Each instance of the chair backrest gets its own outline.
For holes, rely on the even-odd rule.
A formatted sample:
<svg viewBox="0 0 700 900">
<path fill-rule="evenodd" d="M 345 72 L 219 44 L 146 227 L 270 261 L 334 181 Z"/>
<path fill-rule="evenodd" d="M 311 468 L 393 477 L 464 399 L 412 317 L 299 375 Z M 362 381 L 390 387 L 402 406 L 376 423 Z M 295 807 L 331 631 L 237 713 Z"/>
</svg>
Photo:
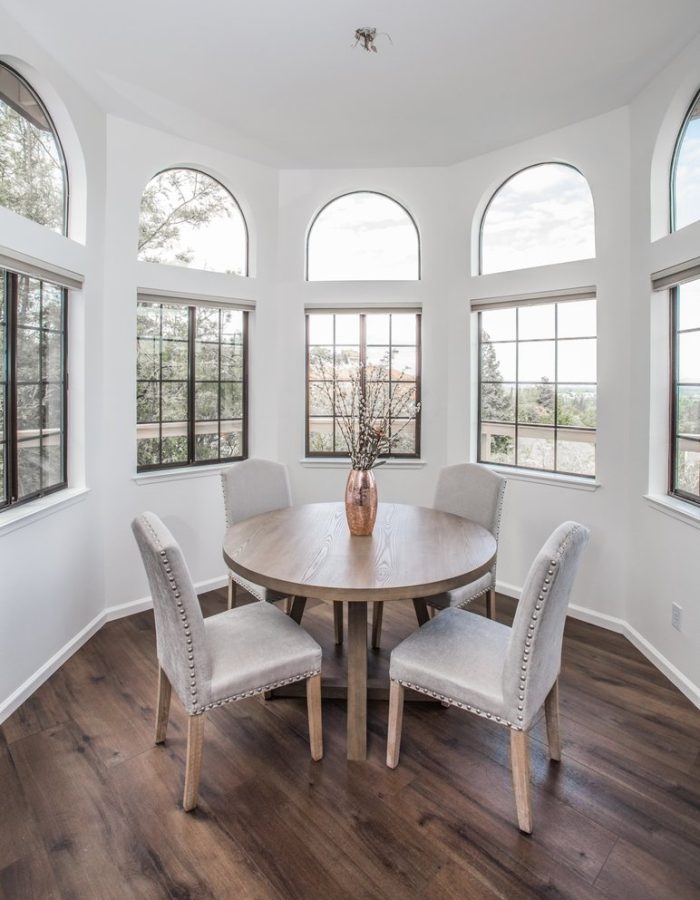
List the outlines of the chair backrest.
<svg viewBox="0 0 700 900">
<path fill-rule="evenodd" d="M 590 534 L 586 527 L 574 522 L 565 522 L 552 533 L 536 557 L 528 573 L 517 608 L 511 633 L 503 675 L 503 691 L 509 721 L 527 730 L 533 722 L 559 674 L 563 633 L 570 594 L 579 565 L 581 556 Z"/>
<path fill-rule="evenodd" d="M 286 465 L 263 459 L 249 459 L 232 465 L 223 471 L 221 475 L 226 519 L 226 526 L 230 527 L 238 522 L 263 513 L 292 506 L 292 500 L 288 474 Z"/>
<path fill-rule="evenodd" d="M 209 701 L 211 678 L 211 663 L 206 643 L 203 616 L 190 574 L 181 550 L 171 533 L 157 516 L 150 512 L 145 512 L 132 521 L 132 529 L 139 547 L 146 571 L 154 606 L 158 661 L 188 712 L 192 713 Z"/>
<path fill-rule="evenodd" d="M 503 477 L 482 465 L 467 463 L 442 467 L 438 478 L 433 505 L 435 509 L 468 518 L 490 531 L 498 541 L 501 513 L 506 481 Z"/>
</svg>

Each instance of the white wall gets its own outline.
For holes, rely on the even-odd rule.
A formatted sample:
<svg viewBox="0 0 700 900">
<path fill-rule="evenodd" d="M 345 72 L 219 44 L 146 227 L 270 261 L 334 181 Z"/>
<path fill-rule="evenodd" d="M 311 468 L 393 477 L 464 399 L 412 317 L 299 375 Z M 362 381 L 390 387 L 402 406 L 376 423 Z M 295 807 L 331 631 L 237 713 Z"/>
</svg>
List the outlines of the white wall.
<svg viewBox="0 0 700 900">
<path fill-rule="evenodd" d="M 4 529 L 0 537 L 0 605 L 4 627 L 0 631 L 0 720 L 6 711 L 6 701 L 104 610 L 102 483 L 102 434 L 95 426 L 101 405 L 101 333 L 105 164 L 104 117 L 82 90 L 5 14 L 0 33 L 0 57 L 19 70 L 41 95 L 60 131 L 68 159 L 71 192 L 69 238 L 57 235 L 4 209 L 0 209 L 0 244 L 84 274 L 84 291 L 70 297 L 69 313 L 71 334 L 68 365 L 72 377 L 68 409 L 72 433 L 69 470 L 73 486 L 87 485 L 92 489 L 45 518 L 11 531 Z"/>
<path fill-rule="evenodd" d="M 91 488 L 76 504 L 0 537 L 5 630 L 0 637 L 0 719 L 6 697 L 5 713 L 43 677 L 40 668 L 92 622 L 141 607 L 148 590 L 128 524 L 144 508 L 160 513 L 182 543 L 195 580 L 203 586 L 218 583 L 225 571 L 219 548 L 224 520 L 217 472 L 135 479 L 135 308 L 137 287 L 159 287 L 256 301 L 251 330 L 250 453 L 288 463 L 296 502 L 341 498 L 346 473 L 342 467 L 304 464 L 304 305 L 318 301 L 359 303 L 420 302 L 423 312 L 423 462 L 416 466 L 384 467 L 377 472 L 381 498 L 429 504 L 440 466 L 473 457 L 472 360 L 469 299 L 596 284 L 598 296 L 599 421 L 597 490 L 514 478 L 509 482 L 499 560 L 499 580 L 517 592 L 532 557 L 555 524 L 572 517 L 592 527 L 592 538 L 573 600 L 577 614 L 626 632 L 690 694 L 700 682 L 699 531 L 687 522 L 671 519 L 642 499 L 651 484 L 659 491 L 659 462 L 665 458 L 662 399 L 666 380 L 663 341 L 651 329 L 665 327 L 657 298 L 650 298 L 649 272 L 698 246 L 700 227 L 666 238 L 661 236 L 663 182 L 650 201 L 650 172 L 665 174 L 675 133 L 700 79 L 698 42 L 655 79 L 632 106 L 446 169 L 276 171 L 171 134 L 101 114 L 27 36 L 9 22 L 0 39 L 0 51 L 29 62 L 44 79 L 32 79 L 43 96 L 62 99 L 82 148 L 89 187 L 82 225 L 78 209 L 73 232 L 85 245 L 57 237 L 0 209 L 0 242 L 85 273 L 85 290 L 72 298 L 71 350 L 79 384 L 72 389 L 71 482 Z M 489 194 L 511 173 L 529 164 L 550 160 L 571 162 L 589 179 L 595 203 L 597 259 L 490 276 L 473 275 L 474 234 Z M 156 171 L 176 165 L 192 165 L 210 172 L 230 188 L 242 206 L 251 231 L 251 279 L 135 262 L 138 210 L 142 189 Z M 417 282 L 307 284 L 304 279 L 305 236 L 313 215 L 332 197 L 358 188 L 382 191 L 402 202 L 415 218 L 422 237 L 422 280 Z M 685 622 L 682 634 L 670 628 L 670 595 L 683 598 Z"/>
</svg>

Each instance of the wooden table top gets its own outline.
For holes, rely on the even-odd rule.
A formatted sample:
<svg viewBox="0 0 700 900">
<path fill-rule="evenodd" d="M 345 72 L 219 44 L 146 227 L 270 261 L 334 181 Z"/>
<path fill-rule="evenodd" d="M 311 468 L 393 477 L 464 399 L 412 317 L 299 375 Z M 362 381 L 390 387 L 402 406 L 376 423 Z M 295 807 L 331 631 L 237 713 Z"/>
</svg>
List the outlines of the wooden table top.
<svg viewBox="0 0 700 900">
<path fill-rule="evenodd" d="M 373 535 L 366 537 L 350 536 L 343 503 L 315 503 L 295 506 L 257 516 L 234 525 L 226 531 L 223 548 L 224 559 L 231 570 L 253 582 L 286 594 L 332 600 L 363 601 L 407 599 L 430 596 L 462 586 L 486 574 L 492 566 L 497 550 L 496 541 L 487 530 L 468 519 L 431 509 L 401 504 L 380 503 Z"/>
</svg>

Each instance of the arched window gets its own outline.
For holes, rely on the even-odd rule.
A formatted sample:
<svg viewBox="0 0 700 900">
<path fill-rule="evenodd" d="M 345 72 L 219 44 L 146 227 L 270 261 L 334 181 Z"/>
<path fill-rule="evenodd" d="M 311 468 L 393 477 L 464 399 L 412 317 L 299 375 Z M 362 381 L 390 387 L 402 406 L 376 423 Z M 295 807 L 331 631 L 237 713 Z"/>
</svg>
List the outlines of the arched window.
<svg viewBox="0 0 700 900">
<path fill-rule="evenodd" d="M 700 91 L 689 109 L 679 134 L 674 153 L 671 174 L 671 227 L 673 231 L 700 220 Z"/>
<path fill-rule="evenodd" d="M 66 164 L 58 137 L 49 115 L 40 99 L 25 80 L 5 64 L 0 63 L 0 205 L 64 235 L 67 228 L 67 204 L 68 194 Z"/>
<path fill-rule="evenodd" d="M 139 230 L 138 259 L 145 261 L 243 275 L 247 275 L 248 240 L 246 222 L 234 197 L 220 182 L 203 172 L 188 168 L 173 168 L 161 172 L 150 181 L 142 195 Z"/>
<path fill-rule="evenodd" d="M 413 219 L 404 207 L 390 197 L 374 192 L 363 191 L 346 194 L 331 201 L 318 213 L 309 230 L 307 246 L 307 277 L 308 281 L 415 280 L 420 279 L 420 254 L 418 230 Z"/>
<path fill-rule="evenodd" d="M 483 215 L 480 239 L 480 274 L 486 274 L 585 259 L 595 257 L 594 210 L 591 192 L 585 177 L 571 165 L 557 163 L 542 163 L 525 169 L 510 177 L 493 195 Z"/>
</svg>

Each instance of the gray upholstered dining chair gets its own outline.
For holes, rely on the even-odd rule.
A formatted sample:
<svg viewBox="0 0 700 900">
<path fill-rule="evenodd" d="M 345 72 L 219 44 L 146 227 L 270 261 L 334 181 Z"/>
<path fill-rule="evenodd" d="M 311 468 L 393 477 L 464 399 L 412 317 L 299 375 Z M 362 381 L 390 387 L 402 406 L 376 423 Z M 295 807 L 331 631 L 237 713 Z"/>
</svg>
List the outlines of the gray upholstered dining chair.
<svg viewBox="0 0 700 900">
<path fill-rule="evenodd" d="M 165 742 L 172 688 L 180 699 L 189 717 L 183 809 L 189 811 L 197 807 L 205 715 L 211 709 L 270 690 L 283 684 L 306 680 L 311 757 L 317 761 L 323 756 L 320 680 L 322 650 L 313 638 L 275 607 L 263 602 L 254 603 L 204 618 L 185 559 L 174 537 L 155 514 L 146 511 L 132 522 L 132 526 L 144 563 L 154 604 L 158 663 L 159 667 L 155 743 Z"/>
<path fill-rule="evenodd" d="M 386 763 L 392 769 L 398 765 L 401 735 L 404 689 L 409 688 L 508 727 L 510 731 L 511 763 L 518 822 L 521 832 L 532 833 L 528 734 L 544 704 L 550 759 L 561 759 L 558 688 L 563 633 L 569 597 L 583 549 L 589 537 L 588 528 L 573 522 L 567 522 L 557 528 L 543 546 L 529 570 L 511 628 L 487 618 L 455 609 L 447 609 L 411 635 L 393 650 L 390 662 L 390 700 L 388 738 Z"/>
<path fill-rule="evenodd" d="M 433 503 L 434 509 L 470 519 L 491 532 L 498 543 L 502 508 L 506 482 L 504 478 L 483 465 L 466 463 L 443 467 L 440 472 Z M 486 594 L 488 618 L 496 619 L 496 560 L 490 571 L 475 581 L 457 589 L 428 598 L 414 598 L 414 605 L 419 625 L 425 624 L 429 618 L 428 607 L 437 610 L 453 607 L 464 609 L 474 600 Z M 380 646 L 382 605 L 376 602 L 373 606 L 372 646 L 376 649 Z"/>
<path fill-rule="evenodd" d="M 222 472 L 221 477 L 224 500 L 226 527 L 260 514 L 292 506 L 292 499 L 287 466 L 268 460 L 253 458 L 232 465 Z M 236 585 L 240 585 L 254 597 L 269 602 L 285 599 L 285 595 L 249 581 L 237 573 L 228 571 L 228 609 L 236 606 Z M 341 645 L 343 638 L 343 602 L 335 602 L 333 606 L 334 618 L 335 642 Z M 303 612 L 303 601 L 297 605 L 297 617 L 299 621 Z M 291 598 L 288 598 L 287 612 L 291 612 Z"/>
<path fill-rule="evenodd" d="M 221 476 L 224 501 L 226 527 L 228 528 L 241 521 L 266 512 L 286 508 L 292 505 L 292 500 L 287 467 L 282 464 L 267 460 L 253 458 L 233 464 L 222 471 Z M 228 609 L 236 607 L 236 586 L 239 585 L 257 599 L 272 602 L 283 599 L 285 595 L 253 583 L 239 575 L 229 571 L 228 576 Z"/>
</svg>

